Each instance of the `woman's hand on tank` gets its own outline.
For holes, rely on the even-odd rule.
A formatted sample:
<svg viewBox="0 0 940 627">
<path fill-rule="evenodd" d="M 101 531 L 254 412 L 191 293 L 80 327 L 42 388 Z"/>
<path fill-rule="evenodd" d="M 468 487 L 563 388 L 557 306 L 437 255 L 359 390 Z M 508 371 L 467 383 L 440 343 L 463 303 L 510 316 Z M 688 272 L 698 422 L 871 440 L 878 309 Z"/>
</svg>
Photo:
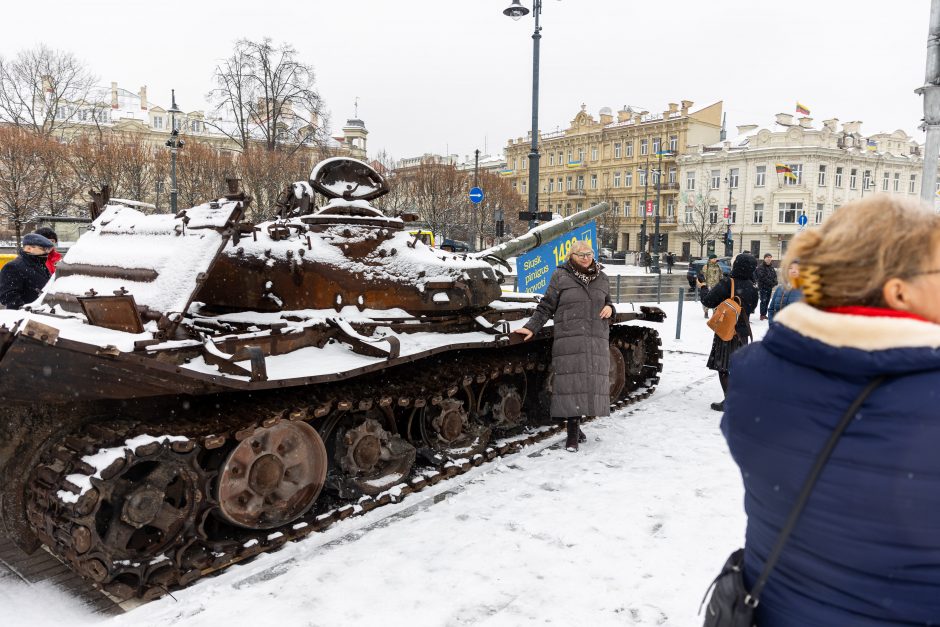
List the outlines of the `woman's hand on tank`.
<svg viewBox="0 0 940 627">
<path fill-rule="evenodd" d="M 605 305 L 600 312 L 600 318 L 605 319 L 610 318 L 613 312 L 611 306 Z"/>
<path fill-rule="evenodd" d="M 529 340 L 533 335 L 532 331 L 526 328 L 522 327 L 513 331 L 513 332 L 518 334 L 523 335 L 523 341 Z"/>
</svg>

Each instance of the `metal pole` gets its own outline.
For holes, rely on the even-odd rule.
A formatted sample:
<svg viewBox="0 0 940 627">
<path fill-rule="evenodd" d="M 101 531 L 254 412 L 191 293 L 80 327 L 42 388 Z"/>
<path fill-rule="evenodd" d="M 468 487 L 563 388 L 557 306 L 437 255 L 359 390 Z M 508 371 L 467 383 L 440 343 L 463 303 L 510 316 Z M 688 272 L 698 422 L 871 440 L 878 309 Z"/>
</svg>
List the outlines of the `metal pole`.
<svg viewBox="0 0 940 627">
<path fill-rule="evenodd" d="M 641 262 L 646 268 L 646 265 L 642 258 L 649 250 L 649 242 L 650 242 L 647 225 L 647 215 L 648 185 L 650 176 L 649 163 L 649 155 L 647 151 L 646 167 L 644 171 L 644 196 L 642 210 L 643 220 L 641 232 L 646 241 L 641 242 Z"/>
<path fill-rule="evenodd" d="M 616 278 L 616 294 L 617 302 L 621 302 L 621 275 L 618 274 Z"/>
<path fill-rule="evenodd" d="M 471 202 L 470 210 L 471 212 L 471 225 L 472 235 L 470 248 L 471 252 L 475 252 L 478 250 L 477 241 L 479 236 L 477 227 L 478 221 L 478 214 L 479 204 Z M 473 186 L 474 188 L 478 187 L 478 176 L 479 156 L 480 152 L 479 149 L 475 149 L 475 161 L 473 181 Z"/>
<path fill-rule="evenodd" d="M 940 0 L 931 0 L 930 19 L 927 43 L 927 53 L 925 79 L 925 84 L 915 92 L 924 95 L 924 125 L 926 136 L 921 192 L 920 196 L 922 201 L 934 205 L 938 163 L 938 153 L 940 153 Z"/>
<path fill-rule="evenodd" d="M 658 271 L 657 276 L 657 304 L 661 303 L 662 279 L 662 273 Z"/>
<path fill-rule="evenodd" d="M 533 42 L 533 70 L 532 93 L 532 117 L 531 144 L 529 156 L 530 164 L 528 202 L 528 211 L 534 214 L 538 213 L 539 154 L 538 147 L 538 106 L 539 84 L 539 47 L 541 38 L 539 17 L 541 10 L 541 0 L 533 0 L 533 10 L 535 22 L 535 29 L 532 36 Z"/>
<path fill-rule="evenodd" d="M 660 138 L 659 160 L 656 191 L 657 192 L 656 209 L 654 220 L 654 229 L 655 231 L 653 243 L 653 271 L 661 275 L 660 260 L 660 244 L 659 240 L 660 236 L 661 194 L 662 164 L 662 157 L 663 145 L 662 138 Z"/>
<path fill-rule="evenodd" d="M 679 292 L 677 314 L 676 339 L 680 339 L 681 333 L 681 329 L 684 299 L 685 295 L 685 291 L 683 287 L 679 287 Z"/>
</svg>

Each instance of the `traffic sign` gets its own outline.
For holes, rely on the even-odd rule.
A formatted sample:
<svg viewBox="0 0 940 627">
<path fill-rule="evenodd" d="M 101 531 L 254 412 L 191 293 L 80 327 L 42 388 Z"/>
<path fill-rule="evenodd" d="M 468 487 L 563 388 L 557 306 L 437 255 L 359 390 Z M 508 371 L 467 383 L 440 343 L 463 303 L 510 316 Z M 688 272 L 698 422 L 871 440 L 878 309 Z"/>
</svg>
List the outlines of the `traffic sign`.
<svg viewBox="0 0 940 627">
<path fill-rule="evenodd" d="M 806 225 L 808 221 L 808 217 L 804 214 L 802 214 L 798 217 L 797 221 L 798 223 L 801 227 Z"/>
<path fill-rule="evenodd" d="M 484 194 L 483 190 L 479 187 L 474 187 L 470 189 L 468 196 L 471 202 L 478 204 L 482 202 L 484 198 Z"/>
<path fill-rule="evenodd" d="M 730 209 L 727 207 L 726 206 L 723 210 L 723 217 L 726 219 L 730 217 Z"/>
<path fill-rule="evenodd" d="M 653 214 L 653 202 L 654 201 L 650 200 L 646 202 L 646 215 L 648 216 L 652 216 Z"/>
</svg>

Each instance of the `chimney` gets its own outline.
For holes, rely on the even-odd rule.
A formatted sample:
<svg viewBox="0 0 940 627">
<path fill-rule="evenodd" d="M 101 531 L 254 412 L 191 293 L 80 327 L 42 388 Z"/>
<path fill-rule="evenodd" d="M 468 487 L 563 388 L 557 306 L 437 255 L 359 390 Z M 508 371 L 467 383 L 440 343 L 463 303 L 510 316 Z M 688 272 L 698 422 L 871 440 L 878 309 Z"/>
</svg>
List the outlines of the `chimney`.
<svg viewBox="0 0 940 627">
<path fill-rule="evenodd" d="M 812 124 L 813 118 L 804 116 L 799 118 L 799 124 L 802 128 L 807 129 L 813 129 Z"/>
<path fill-rule="evenodd" d="M 111 109 L 117 109 L 119 108 L 117 87 L 117 83 L 112 81 L 111 84 Z"/>
<path fill-rule="evenodd" d="M 737 131 L 739 135 L 743 135 L 758 128 L 758 125 L 754 124 L 746 124 L 742 125 L 737 125 Z"/>
<path fill-rule="evenodd" d="M 693 101 L 685 100 L 681 100 L 681 108 L 680 112 L 683 116 L 687 115 L 689 110 L 693 105 Z"/>
<path fill-rule="evenodd" d="M 679 105 L 676 103 L 668 103 L 668 112 L 669 114 L 676 113 L 678 110 Z"/>
<path fill-rule="evenodd" d="M 613 122 L 613 117 L 612 113 L 609 108 L 605 108 L 600 110 L 599 116 L 600 124 L 605 126 Z"/>
<path fill-rule="evenodd" d="M 622 109 L 618 111 L 617 115 L 617 119 L 618 123 L 627 122 L 631 117 L 632 111 L 629 107 L 625 105 Z"/>
<path fill-rule="evenodd" d="M 828 119 L 823 121 L 823 125 L 825 129 L 829 130 L 831 132 L 837 132 L 838 118 Z"/>
<path fill-rule="evenodd" d="M 141 103 L 141 110 L 148 110 L 147 97 L 147 89 L 146 85 L 140 87 L 139 95 Z"/>
<path fill-rule="evenodd" d="M 775 115 L 776 123 L 782 126 L 793 126 L 793 115 L 786 113 L 779 113 Z"/>
<path fill-rule="evenodd" d="M 856 134 L 860 134 L 861 121 L 851 121 L 843 124 L 843 130 L 845 133 L 854 135 Z"/>
</svg>

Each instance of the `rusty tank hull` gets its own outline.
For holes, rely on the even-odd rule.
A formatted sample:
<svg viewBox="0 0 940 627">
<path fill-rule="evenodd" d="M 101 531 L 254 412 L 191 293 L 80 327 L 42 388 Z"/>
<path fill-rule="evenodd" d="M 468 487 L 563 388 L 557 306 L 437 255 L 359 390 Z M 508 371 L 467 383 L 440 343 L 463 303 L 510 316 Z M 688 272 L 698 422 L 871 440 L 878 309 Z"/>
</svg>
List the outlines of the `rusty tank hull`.
<svg viewBox="0 0 940 627">
<path fill-rule="evenodd" d="M 405 230 L 407 217 L 386 217 L 368 203 L 386 190 L 384 180 L 363 163 L 335 158 L 319 164 L 310 178 L 286 191 L 278 220 L 254 225 L 243 220 L 248 198 L 238 192 L 175 215 L 145 215 L 132 208 L 104 203 L 90 230 L 68 253 L 40 300 L 25 311 L 0 311 L 0 394 L 6 400 L 0 425 L 0 519 L 5 533 L 27 551 L 44 546 L 112 597 L 149 599 L 350 515 L 376 507 L 555 431 L 547 418 L 551 387 L 551 324 L 525 344 L 510 332 L 523 324 L 537 304 L 537 296 L 501 292 L 499 273 L 479 256 L 457 255 L 430 248 Z M 658 334 L 645 323 L 661 322 L 665 315 L 654 307 L 616 313 L 611 332 L 611 404 L 618 407 L 646 397 L 655 387 L 661 367 Z M 328 198 L 322 208 L 314 205 L 315 192 Z"/>
</svg>

